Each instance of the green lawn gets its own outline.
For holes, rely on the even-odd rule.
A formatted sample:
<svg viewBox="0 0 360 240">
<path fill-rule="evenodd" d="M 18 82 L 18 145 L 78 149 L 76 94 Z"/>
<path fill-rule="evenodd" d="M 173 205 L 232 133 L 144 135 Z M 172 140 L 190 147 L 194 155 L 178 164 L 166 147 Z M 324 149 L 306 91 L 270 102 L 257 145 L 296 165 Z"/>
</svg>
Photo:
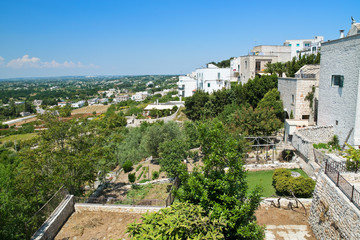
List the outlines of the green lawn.
<svg viewBox="0 0 360 240">
<path fill-rule="evenodd" d="M 25 134 L 12 135 L 2 138 L 0 138 L 0 141 L 3 143 L 9 141 L 27 140 L 34 138 L 37 134 L 38 133 L 36 133 L 29 133 Z"/>
<path fill-rule="evenodd" d="M 255 186 L 259 185 L 263 188 L 263 192 L 262 193 L 263 197 L 270 197 L 274 195 L 276 195 L 274 187 L 272 185 L 272 176 L 274 172 L 274 170 L 270 170 L 268 171 L 264 171 L 248 172 L 247 175 L 247 179 L 249 188 L 248 192 L 255 188 Z M 294 171 L 300 173 L 303 177 L 308 177 L 308 176 L 303 170 L 299 169 L 293 169 L 290 171 Z"/>
</svg>

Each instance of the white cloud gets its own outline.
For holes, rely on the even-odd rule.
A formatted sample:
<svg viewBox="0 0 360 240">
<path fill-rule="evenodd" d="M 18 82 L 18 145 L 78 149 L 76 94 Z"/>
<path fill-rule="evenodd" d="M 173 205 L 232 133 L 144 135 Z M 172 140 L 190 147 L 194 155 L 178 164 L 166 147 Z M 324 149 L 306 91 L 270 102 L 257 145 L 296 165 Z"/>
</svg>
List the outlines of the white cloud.
<svg viewBox="0 0 360 240">
<path fill-rule="evenodd" d="M 29 55 L 25 55 L 21 58 L 14 59 L 8 62 L 6 66 L 10 68 L 16 68 L 14 69 L 25 68 L 94 68 L 98 67 L 92 64 L 88 65 L 85 65 L 80 62 L 76 63 L 75 63 L 71 61 L 66 61 L 62 63 L 56 62 L 58 61 L 53 60 L 50 62 L 44 62 L 39 59 L 41 58 L 34 57 L 30 58 Z M 0 58 L 0 65 L 1 63 L 1 56 Z"/>
<path fill-rule="evenodd" d="M 0 56 L 0 66 L 3 64 L 5 59 L 4 58 Z"/>
</svg>

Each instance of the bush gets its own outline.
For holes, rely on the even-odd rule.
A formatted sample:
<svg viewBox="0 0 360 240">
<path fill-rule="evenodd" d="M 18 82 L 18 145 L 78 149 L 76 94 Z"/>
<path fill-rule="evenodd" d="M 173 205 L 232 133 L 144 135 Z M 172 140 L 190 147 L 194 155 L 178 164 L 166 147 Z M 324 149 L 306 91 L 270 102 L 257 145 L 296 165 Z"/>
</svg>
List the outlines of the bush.
<svg viewBox="0 0 360 240">
<path fill-rule="evenodd" d="M 159 177 L 159 172 L 157 171 L 152 171 L 152 180 L 158 179 Z"/>
<path fill-rule="evenodd" d="M 272 178 L 273 180 L 273 185 L 277 193 L 277 194 L 281 195 L 292 196 L 291 191 L 293 192 L 296 197 L 303 197 L 307 198 L 311 196 L 314 190 L 316 182 L 310 178 L 306 178 L 301 176 L 299 177 L 292 177 L 291 175 L 291 171 L 283 168 L 280 168 L 275 170 Z"/>
<path fill-rule="evenodd" d="M 130 160 L 126 160 L 128 161 L 125 161 L 122 167 L 123 168 L 125 173 L 130 172 L 133 168 L 133 164 Z"/>
<path fill-rule="evenodd" d="M 129 173 L 128 178 L 128 179 L 130 183 L 134 183 L 136 179 L 136 177 L 135 173 Z"/>
<path fill-rule="evenodd" d="M 144 183 L 150 181 L 149 179 L 143 179 L 138 183 Z"/>
<path fill-rule="evenodd" d="M 142 164 L 141 164 L 136 167 L 136 173 L 142 166 Z"/>
</svg>

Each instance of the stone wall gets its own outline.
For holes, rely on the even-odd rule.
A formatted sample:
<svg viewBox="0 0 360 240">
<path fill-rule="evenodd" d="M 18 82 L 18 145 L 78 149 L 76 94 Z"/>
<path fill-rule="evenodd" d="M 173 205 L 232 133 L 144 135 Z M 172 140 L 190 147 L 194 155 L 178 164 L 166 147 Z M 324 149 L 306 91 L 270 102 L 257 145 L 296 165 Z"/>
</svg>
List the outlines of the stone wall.
<svg viewBox="0 0 360 240">
<path fill-rule="evenodd" d="M 356 207 L 328 177 L 321 171 L 318 176 L 316 187 L 313 196 L 312 206 L 310 212 L 309 223 L 317 239 L 360 239 L 360 211 Z"/>
<path fill-rule="evenodd" d="M 56 235 L 63 225 L 71 215 L 74 211 L 74 200 L 73 195 L 67 195 L 66 197 L 59 205 L 51 215 L 32 237 L 31 239 L 33 240 L 37 240 L 54 239 Z"/>
<path fill-rule="evenodd" d="M 301 167 L 297 164 L 299 163 L 284 163 L 276 162 L 272 164 L 247 164 L 245 165 L 245 169 L 249 171 L 257 171 L 272 170 L 280 168 L 292 169 L 296 169 Z"/>
<path fill-rule="evenodd" d="M 119 212 L 138 213 L 155 212 L 165 207 L 149 206 L 136 206 L 116 205 L 110 205 L 96 204 L 80 203 L 76 203 L 75 206 L 75 211 L 78 212 L 89 211 L 93 211 L 100 212 L 98 211 L 105 212 Z"/>
<path fill-rule="evenodd" d="M 316 159 L 314 158 L 313 145 L 315 143 L 326 143 L 332 140 L 333 134 L 334 136 L 333 127 L 331 126 L 317 126 L 313 127 L 308 127 L 299 129 L 294 132 L 292 140 L 292 144 L 293 146 L 298 152 L 301 157 L 305 158 L 306 161 L 313 161 Z"/>
</svg>

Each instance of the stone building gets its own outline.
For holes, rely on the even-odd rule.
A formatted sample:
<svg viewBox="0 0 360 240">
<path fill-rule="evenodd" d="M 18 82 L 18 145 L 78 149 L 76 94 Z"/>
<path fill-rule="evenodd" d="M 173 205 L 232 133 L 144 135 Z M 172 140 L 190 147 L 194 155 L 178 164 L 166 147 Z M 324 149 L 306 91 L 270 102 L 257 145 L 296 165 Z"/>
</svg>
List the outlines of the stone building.
<svg viewBox="0 0 360 240">
<path fill-rule="evenodd" d="M 320 72 L 319 93 L 318 120 L 318 125 L 333 125 L 335 134 L 338 135 L 341 145 L 345 141 L 352 145 L 360 145 L 360 57 L 360 24 L 353 21 L 351 28 L 346 37 L 342 36 L 338 39 L 326 42 L 322 44 L 321 68 Z"/>
<path fill-rule="evenodd" d="M 288 116 L 293 115 L 293 119 L 298 120 L 310 120 L 310 123 L 312 123 L 316 120 L 315 111 L 317 95 L 318 91 L 317 90 L 319 81 L 320 65 L 305 65 L 297 71 L 294 78 L 278 78 L 278 90 L 280 93 L 280 97 L 283 102 L 283 105 L 286 110 Z M 311 106 L 310 108 L 310 101 L 305 99 L 309 93 L 313 93 L 313 100 Z"/>
<path fill-rule="evenodd" d="M 253 78 L 257 75 L 268 74 L 264 72 L 266 68 L 265 66 L 267 63 L 286 62 L 291 60 L 291 47 L 287 46 L 269 45 L 261 45 L 253 48 L 249 54 L 247 55 L 232 59 L 230 64 L 231 68 L 231 81 L 235 81 L 236 77 L 238 82 L 245 83 L 250 79 L 248 78 Z"/>
</svg>

